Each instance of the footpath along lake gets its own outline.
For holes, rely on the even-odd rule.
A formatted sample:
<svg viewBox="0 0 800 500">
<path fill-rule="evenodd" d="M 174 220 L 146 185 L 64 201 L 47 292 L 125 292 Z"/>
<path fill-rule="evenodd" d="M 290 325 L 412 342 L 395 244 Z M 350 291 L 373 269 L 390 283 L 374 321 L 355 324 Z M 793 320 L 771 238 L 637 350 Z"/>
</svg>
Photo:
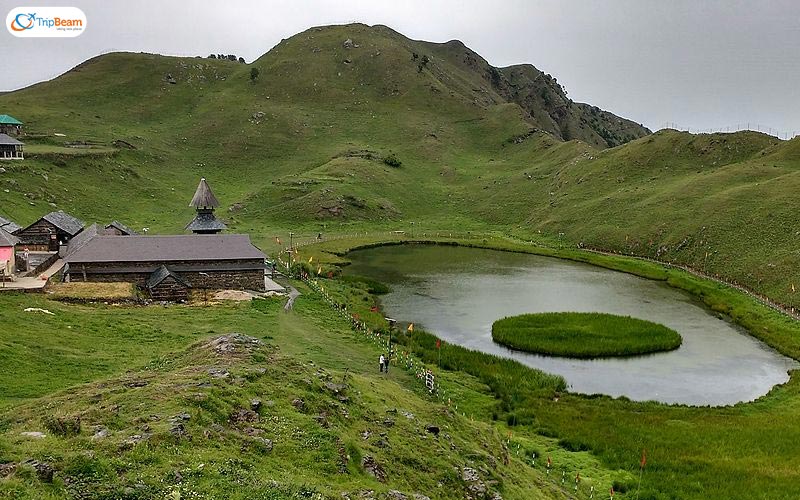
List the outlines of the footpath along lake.
<svg viewBox="0 0 800 500">
<path fill-rule="evenodd" d="M 509 357 L 529 366 L 564 376 L 572 392 L 628 397 L 639 401 L 652 400 L 693 405 L 725 405 L 754 400 L 788 379 L 788 370 L 799 367 L 797 362 L 780 354 L 732 323 L 720 318 L 686 293 L 662 283 L 589 265 L 540 256 L 460 247 L 429 245 L 400 245 L 353 251 L 347 255 L 353 265 L 345 267 L 345 274 L 368 276 L 389 284 L 392 292 L 381 297 L 386 314 L 402 322 L 413 322 L 448 342 L 487 353 Z M 631 316 L 660 323 L 678 331 L 684 340 L 681 347 L 674 351 L 629 358 L 585 360 L 544 356 L 513 351 L 494 343 L 491 337 L 491 324 L 499 318 L 518 314 L 555 311 L 600 312 Z"/>
</svg>

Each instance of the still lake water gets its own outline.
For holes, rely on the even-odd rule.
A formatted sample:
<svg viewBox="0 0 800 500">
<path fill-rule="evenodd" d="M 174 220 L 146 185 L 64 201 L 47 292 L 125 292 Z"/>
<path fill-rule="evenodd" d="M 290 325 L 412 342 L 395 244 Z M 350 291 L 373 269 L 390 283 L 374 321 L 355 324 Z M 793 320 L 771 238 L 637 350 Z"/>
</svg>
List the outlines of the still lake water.
<svg viewBox="0 0 800 500">
<path fill-rule="evenodd" d="M 588 394 L 599 393 L 642 401 L 648 400 L 695 405 L 726 405 L 755 399 L 767 393 L 774 386 L 788 381 L 788 369 L 798 368 L 797 362 L 778 353 L 730 322 L 720 318 L 686 293 L 662 283 L 589 265 L 533 255 L 457 247 L 426 245 L 401 245 L 354 251 L 347 255 L 353 264 L 345 269 L 345 273 L 372 277 L 390 285 L 392 291 L 381 299 L 387 316 L 423 327 L 448 342 L 484 352 L 509 357 L 526 365 L 564 376 L 571 391 Z M 674 351 L 631 358 L 587 360 L 553 357 L 512 351 L 494 343 L 491 338 L 491 323 L 505 316 L 529 313 L 558 311 L 601 312 L 632 316 L 663 324 L 679 332 L 683 339 L 682 347 Z"/>
</svg>

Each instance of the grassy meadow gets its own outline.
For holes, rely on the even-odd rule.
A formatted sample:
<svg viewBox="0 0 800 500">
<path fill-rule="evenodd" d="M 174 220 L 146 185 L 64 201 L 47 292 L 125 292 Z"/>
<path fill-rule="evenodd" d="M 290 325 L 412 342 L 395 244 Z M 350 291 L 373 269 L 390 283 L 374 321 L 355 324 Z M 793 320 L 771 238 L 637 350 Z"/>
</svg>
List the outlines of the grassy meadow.
<svg viewBox="0 0 800 500">
<path fill-rule="evenodd" d="M 284 498 L 341 498 L 341 492 L 356 497 L 372 490 L 381 498 L 391 490 L 461 500 L 476 483 L 463 478 L 462 468 L 475 469 L 484 488 L 508 498 L 559 498 L 571 491 L 545 472 L 542 460 L 535 467 L 529 457 L 551 455 L 559 470 L 573 476 L 580 471 L 587 491 L 591 484 L 600 489 L 630 479 L 627 472 L 607 469 L 588 453 L 563 450 L 556 439 L 525 431 L 508 440 L 507 427 L 491 421 L 495 400 L 481 380 L 462 374 L 442 374 L 442 383 L 459 402 L 449 405 L 431 397 L 413 375 L 395 366 L 388 375 L 377 373 L 379 347 L 351 329 L 350 325 L 310 290 L 298 283 L 301 294 L 292 312 L 284 312 L 282 299 L 200 306 L 121 306 L 65 304 L 34 295 L 0 294 L 0 309 L 5 317 L 23 315 L 26 324 L 14 338 L 3 337 L 3 362 L 0 420 L 0 464 L 15 464 L 0 480 L 0 497 L 17 499 Z M 52 481 L 41 478 L 30 459 L 47 464 L 56 471 Z M 26 307 L 37 307 L 54 313 L 16 313 Z M 218 341 L 232 334 L 245 336 L 242 343 Z M 22 432 L 44 432 L 45 438 L 26 437 Z M 433 425 L 441 429 L 438 437 L 425 429 Z M 254 398 L 263 402 L 255 411 L 251 405 Z"/>
<path fill-rule="evenodd" d="M 627 316 L 619 316 L 601 313 L 567 313 L 554 313 L 528 314 L 504 318 L 495 321 L 492 327 L 492 340 L 507 347 L 522 351 L 549 355 L 582 358 L 592 358 L 614 356 L 630 356 L 677 349 L 681 344 L 681 337 L 676 331 L 659 324 Z"/>
</svg>

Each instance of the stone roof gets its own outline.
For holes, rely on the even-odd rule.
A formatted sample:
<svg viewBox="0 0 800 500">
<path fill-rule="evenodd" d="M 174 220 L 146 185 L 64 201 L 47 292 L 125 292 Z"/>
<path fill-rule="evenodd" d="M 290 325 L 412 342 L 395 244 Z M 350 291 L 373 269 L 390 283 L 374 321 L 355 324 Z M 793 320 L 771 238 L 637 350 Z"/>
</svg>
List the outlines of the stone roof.
<svg viewBox="0 0 800 500">
<path fill-rule="evenodd" d="M 192 287 L 189 283 L 176 274 L 170 270 L 164 265 L 162 265 L 158 268 L 151 274 L 146 283 L 147 288 L 151 289 L 161 283 L 165 279 L 170 276 L 178 282 L 186 287 Z"/>
<path fill-rule="evenodd" d="M 97 236 L 98 236 L 99 232 L 97 224 L 93 223 L 69 241 L 65 253 L 61 256 L 63 257 L 71 255 L 84 246 L 92 239 Z"/>
<path fill-rule="evenodd" d="M 228 227 L 223 222 L 216 218 L 214 214 L 210 212 L 198 212 L 195 217 L 185 228 L 194 232 L 201 231 L 220 231 L 225 229 Z"/>
<path fill-rule="evenodd" d="M 214 208 L 220 206 L 220 203 L 214 195 L 204 177 L 202 178 L 190 203 L 190 206 L 197 208 Z"/>
<path fill-rule="evenodd" d="M 20 243 L 20 241 L 18 238 L 7 231 L 1 228 L 0 229 L 0 247 L 12 247 Z"/>
<path fill-rule="evenodd" d="M 0 217 L 0 228 L 10 233 L 13 233 L 22 228 L 22 227 L 10 220 L 2 217 Z"/>
<path fill-rule="evenodd" d="M 6 114 L 2 114 L 1 116 L 0 114 L 0 124 L 7 125 L 23 125 L 23 123 L 11 116 Z"/>
<path fill-rule="evenodd" d="M 63 211 L 59 210 L 50 213 L 41 218 L 44 219 L 63 231 L 73 236 L 80 232 L 84 228 L 85 223 L 79 219 Z"/>
<path fill-rule="evenodd" d="M 244 260 L 265 259 L 265 254 L 252 244 L 248 235 L 233 234 L 148 236 L 130 236 L 124 237 L 99 235 L 91 239 L 82 247 L 66 257 L 65 262 L 74 264 L 79 263 L 112 262 L 120 263 L 131 262 L 171 262 Z"/>
<path fill-rule="evenodd" d="M 8 134 L 0 133 L 0 145 L 25 145 L 22 142 L 7 135 Z"/>
</svg>

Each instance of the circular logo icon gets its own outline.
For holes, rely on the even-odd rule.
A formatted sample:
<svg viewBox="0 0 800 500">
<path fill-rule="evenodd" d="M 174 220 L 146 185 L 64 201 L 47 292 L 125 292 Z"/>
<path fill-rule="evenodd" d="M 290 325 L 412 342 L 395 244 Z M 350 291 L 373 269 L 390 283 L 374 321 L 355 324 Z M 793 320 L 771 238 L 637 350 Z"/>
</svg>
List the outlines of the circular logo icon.
<svg viewBox="0 0 800 500">
<path fill-rule="evenodd" d="M 16 15 L 11 23 L 11 29 L 14 31 L 22 31 L 34 28 L 33 27 L 34 25 L 35 14 L 23 14 L 21 13 Z"/>
</svg>

